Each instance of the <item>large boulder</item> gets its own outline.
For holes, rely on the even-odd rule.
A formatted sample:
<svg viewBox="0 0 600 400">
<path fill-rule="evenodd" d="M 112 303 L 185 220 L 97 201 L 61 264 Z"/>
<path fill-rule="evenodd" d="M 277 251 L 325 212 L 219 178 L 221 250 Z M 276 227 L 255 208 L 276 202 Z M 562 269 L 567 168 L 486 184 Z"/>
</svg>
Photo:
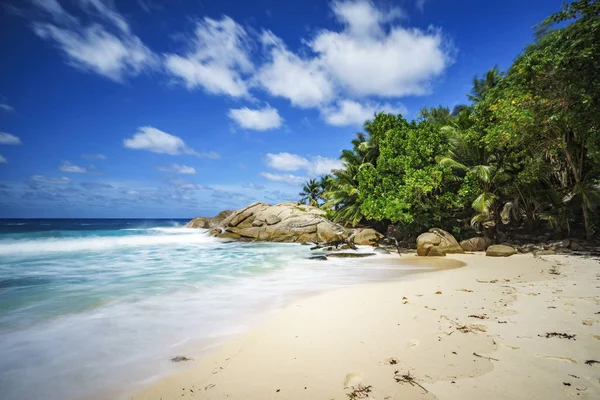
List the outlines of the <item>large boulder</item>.
<svg viewBox="0 0 600 400">
<path fill-rule="evenodd" d="M 427 257 L 439 257 L 446 256 L 446 252 L 442 251 L 439 246 L 433 246 L 433 248 L 432 246 L 427 254 Z"/>
<path fill-rule="evenodd" d="M 371 228 L 367 228 L 363 229 L 357 229 L 353 235 L 348 239 L 354 243 L 354 244 L 359 245 L 376 245 L 384 236 L 375 230 Z"/>
<path fill-rule="evenodd" d="M 485 251 L 491 243 L 491 239 L 484 237 L 474 237 L 469 239 L 461 241 L 460 244 L 461 248 L 465 251 Z"/>
<path fill-rule="evenodd" d="M 506 257 L 511 256 L 517 253 L 516 249 L 510 246 L 504 245 L 492 245 L 487 248 L 486 252 L 486 256 L 501 257 Z"/>
<path fill-rule="evenodd" d="M 222 211 L 214 217 L 210 218 L 211 217 L 197 217 L 193 219 L 186 224 L 186 227 L 191 228 L 195 228 L 210 229 L 215 227 L 234 212 L 233 210 L 226 210 Z"/>
<path fill-rule="evenodd" d="M 454 237 L 450 233 L 438 228 L 432 228 L 427 232 L 422 234 L 417 237 L 417 254 L 420 256 L 427 256 L 433 247 L 437 247 L 439 251 L 448 254 L 462 254 L 464 251 Z"/>
<path fill-rule="evenodd" d="M 317 243 L 328 242 L 347 238 L 351 232 L 343 227 L 328 220 L 325 216 L 325 212 L 318 208 L 293 202 L 281 203 L 273 206 L 261 202 L 257 202 L 234 212 L 209 231 L 212 235 L 222 238 L 243 239 L 276 242 L 313 242 Z"/>
</svg>

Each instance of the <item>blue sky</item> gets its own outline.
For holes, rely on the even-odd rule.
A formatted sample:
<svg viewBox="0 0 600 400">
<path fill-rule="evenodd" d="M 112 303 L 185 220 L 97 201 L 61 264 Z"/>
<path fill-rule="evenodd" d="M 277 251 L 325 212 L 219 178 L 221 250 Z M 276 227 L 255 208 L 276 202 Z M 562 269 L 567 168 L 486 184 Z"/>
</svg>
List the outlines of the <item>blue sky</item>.
<svg viewBox="0 0 600 400">
<path fill-rule="evenodd" d="M 253 201 L 277 202 L 297 199 L 302 182 L 339 166 L 338 157 L 367 118 L 382 110 L 414 118 L 423 106 L 464 104 L 473 78 L 496 65 L 505 70 L 524 46 L 533 40 L 533 26 L 561 7 L 562 0 L 544 0 L 488 2 L 479 0 L 331 1 L 290 2 L 270 0 L 248 1 L 120 0 L 19 0 L 0 4 L 0 217 L 188 217 L 213 214 L 222 209 L 237 208 Z"/>
</svg>

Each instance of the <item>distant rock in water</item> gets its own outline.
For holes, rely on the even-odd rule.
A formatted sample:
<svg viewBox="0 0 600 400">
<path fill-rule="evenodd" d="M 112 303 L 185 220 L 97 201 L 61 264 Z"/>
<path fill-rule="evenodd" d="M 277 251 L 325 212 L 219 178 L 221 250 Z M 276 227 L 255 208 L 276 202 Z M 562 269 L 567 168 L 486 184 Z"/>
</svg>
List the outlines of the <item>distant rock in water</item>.
<svg viewBox="0 0 600 400">
<path fill-rule="evenodd" d="M 195 228 L 210 229 L 215 227 L 234 212 L 233 210 L 225 210 L 220 212 L 217 216 L 211 218 L 207 217 L 197 217 L 193 219 L 186 224 L 186 227 L 191 228 Z"/>
<path fill-rule="evenodd" d="M 242 209 L 233 212 L 209 230 L 212 235 L 223 238 L 256 240 L 274 242 L 305 242 L 324 243 L 347 238 L 352 232 L 342 226 L 329 221 L 325 216 L 325 212 L 318 208 L 293 202 L 281 203 L 273 206 L 260 202 L 256 202 Z"/>
</svg>

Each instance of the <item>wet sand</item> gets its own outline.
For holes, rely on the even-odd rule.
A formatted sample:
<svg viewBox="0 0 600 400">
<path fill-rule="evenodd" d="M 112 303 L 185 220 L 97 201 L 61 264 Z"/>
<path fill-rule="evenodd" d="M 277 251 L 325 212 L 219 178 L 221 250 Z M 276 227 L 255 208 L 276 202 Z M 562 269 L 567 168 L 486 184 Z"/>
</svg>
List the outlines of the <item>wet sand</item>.
<svg viewBox="0 0 600 400">
<path fill-rule="evenodd" d="M 592 361 L 600 361 L 600 262 L 582 257 L 517 255 L 507 258 L 494 258 L 479 254 L 464 254 L 435 259 L 441 269 L 433 273 L 412 274 L 394 282 L 372 283 L 334 290 L 295 301 L 254 331 L 235 337 L 205 357 L 182 363 L 180 372 L 144 387 L 133 399 L 361 399 L 507 399 L 600 399 L 600 364 Z M 432 263 L 432 259 L 403 255 L 384 262 Z"/>
</svg>

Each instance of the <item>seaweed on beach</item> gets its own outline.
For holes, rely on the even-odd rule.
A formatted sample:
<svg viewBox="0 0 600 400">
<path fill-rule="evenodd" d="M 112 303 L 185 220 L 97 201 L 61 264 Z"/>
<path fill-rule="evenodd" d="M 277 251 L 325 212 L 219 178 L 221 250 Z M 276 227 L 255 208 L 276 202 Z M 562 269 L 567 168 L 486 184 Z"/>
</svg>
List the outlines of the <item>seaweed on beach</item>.
<svg viewBox="0 0 600 400">
<path fill-rule="evenodd" d="M 563 339 L 575 340 L 576 334 L 572 334 L 553 332 L 547 332 L 546 334 L 542 335 L 537 335 L 540 337 L 550 338 L 557 337 Z"/>
<path fill-rule="evenodd" d="M 557 266 L 554 266 L 550 268 L 549 273 L 550 274 L 557 275 L 561 275 L 561 274 L 556 267 Z"/>
<path fill-rule="evenodd" d="M 489 318 L 485 315 L 470 315 L 467 317 L 472 318 L 482 319 L 487 319 Z"/>
<path fill-rule="evenodd" d="M 190 361 L 193 359 L 183 356 L 177 356 L 170 359 L 171 362 L 179 362 Z"/>
<path fill-rule="evenodd" d="M 372 386 L 370 385 L 364 386 L 360 384 L 359 385 L 355 387 L 353 385 L 351 393 L 347 393 L 347 395 L 350 400 L 354 400 L 368 398 L 372 390 Z"/>
<path fill-rule="evenodd" d="M 405 374 L 399 374 L 399 371 L 395 371 L 395 373 L 394 378 L 397 383 L 407 383 L 411 385 L 412 386 L 417 386 L 424 390 L 426 394 L 429 391 L 421 385 L 421 384 L 416 381 L 415 377 L 411 375 L 410 371 L 409 371 Z"/>
<path fill-rule="evenodd" d="M 477 325 L 457 325 L 456 329 L 461 332 L 464 333 L 486 332 L 487 330 L 485 327 Z"/>
<path fill-rule="evenodd" d="M 600 364 L 600 361 L 589 359 L 591 360 L 587 360 L 586 359 L 585 364 L 591 366 L 594 364 Z"/>
</svg>

